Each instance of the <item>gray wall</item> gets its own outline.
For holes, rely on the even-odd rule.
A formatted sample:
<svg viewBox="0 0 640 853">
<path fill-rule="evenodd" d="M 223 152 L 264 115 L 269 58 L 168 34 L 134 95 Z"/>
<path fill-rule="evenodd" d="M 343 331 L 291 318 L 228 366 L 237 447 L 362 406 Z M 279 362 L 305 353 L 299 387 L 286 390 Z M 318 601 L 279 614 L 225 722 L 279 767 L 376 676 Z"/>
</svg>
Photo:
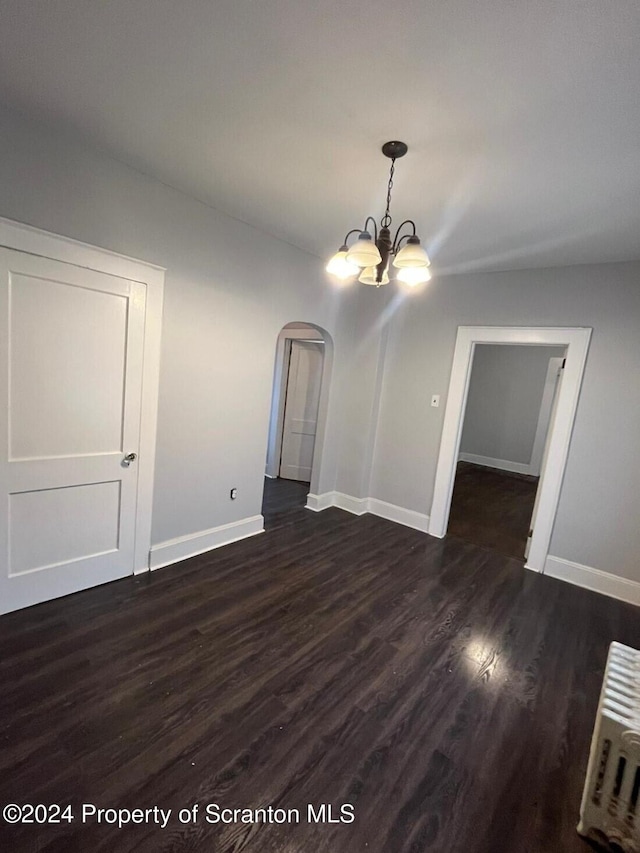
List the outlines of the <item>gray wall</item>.
<svg viewBox="0 0 640 853">
<path fill-rule="evenodd" d="M 460 452 L 529 465 L 531 458 L 546 376 L 550 358 L 563 356 L 566 348 L 550 347 L 479 344 L 475 349 L 460 447 Z"/>
<path fill-rule="evenodd" d="M 335 489 L 359 497 L 372 496 L 412 510 L 429 513 L 456 332 L 458 325 L 507 325 L 590 326 L 594 328 L 551 548 L 554 555 L 640 581 L 640 450 L 640 262 L 435 278 L 422 293 L 401 300 L 392 287 L 335 289 L 324 276 L 322 261 L 205 206 L 97 152 L 54 129 L 27 121 L 13 113 L 0 111 L 0 215 L 168 267 L 162 349 L 153 544 L 257 514 L 260 510 L 276 339 L 286 322 L 305 321 L 324 327 L 334 339 L 334 362 L 320 480 L 312 485 L 318 493 Z M 431 393 L 442 394 L 441 408 L 430 408 Z M 227 499 L 230 486 L 240 489 L 237 502 Z"/>
<path fill-rule="evenodd" d="M 640 451 L 640 262 L 628 263 L 435 277 L 421 296 L 404 304 L 396 313 L 389 341 L 372 478 L 372 496 L 417 511 L 430 513 L 437 460 L 458 325 L 585 326 L 594 327 L 550 551 L 552 555 L 640 581 Z M 431 393 L 442 393 L 441 408 L 430 408 Z"/>
<path fill-rule="evenodd" d="M 356 357 L 359 366 L 358 389 L 363 398 L 372 393 L 367 384 L 375 382 L 375 332 L 357 311 L 358 289 L 338 289 L 327 280 L 321 260 L 208 207 L 96 151 L 53 128 L 24 119 L 15 113 L 0 110 L 0 215 L 166 267 L 157 451 L 152 537 L 153 545 L 260 513 L 277 334 L 287 322 L 304 321 L 326 328 L 335 343 L 326 435 L 322 457 L 322 478 L 312 486 L 320 493 L 335 488 L 338 459 L 356 457 L 354 478 L 358 480 L 363 415 L 344 421 L 342 400 L 348 399 Z M 238 500 L 231 502 L 227 495 L 232 486 L 238 487 Z"/>
</svg>

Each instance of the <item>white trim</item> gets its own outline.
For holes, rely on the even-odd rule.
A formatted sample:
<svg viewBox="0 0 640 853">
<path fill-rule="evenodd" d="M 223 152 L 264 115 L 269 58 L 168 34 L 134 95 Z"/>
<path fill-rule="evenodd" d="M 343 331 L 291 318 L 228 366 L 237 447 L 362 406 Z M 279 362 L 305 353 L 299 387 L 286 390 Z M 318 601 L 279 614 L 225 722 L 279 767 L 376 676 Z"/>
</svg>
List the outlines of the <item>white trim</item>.
<svg viewBox="0 0 640 853">
<path fill-rule="evenodd" d="M 368 498 L 368 511 L 375 515 L 422 532 L 428 533 L 429 523 L 429 517 L 425 514 L 389 503 L 373 498 Z"/>
<path fill-rule="evenodd" d="M 158 569 L 223 546 L 264 532 L 264 519 L 262 515 L 257 515 L 199 532 L 179 537 L 163 542 L 151 547 L 149 557 L 149 565 L 152 570 Z"/>
<path fill-rule="evenodd" d="M 311 475 L 311 488 L 317 488 L 320 479 L 329 400 L 329 392 L 333 361 L 333 342 L 330 334 L 320 326 L 310 321 L 298 321 L 306 323 L 306 327 L 282 328 L 277 337 L 271 404 L 268 431 L 265 475 L 273 479 L 279 475 L 282 440 L 284 425 L 285 404 L 291 346 L 294 340 L 306 340 L 324 344 L 324 352 L 322 374 Z"/>
<path fill-rule="evenodd" d="M 307 494 L 307 502 L 305 508 L 315 512 L 321 512 L 330 507 L 334 506 L 334 498 L 335 492 L 328 492 L 318 495 L 311 493 Z"/>
<path fill-rule="evenodd" d="M 279 477 L 281 448 L 283 435 L 286 393 L 289 373 L 289 364 L 293 340 L 309 341 L 325 344 L 324 333 L 317 328 L 285 328 L 280 331 L 277 339 L 268 444 L 265 474 L 271 478 Z M 325 373 L 327 353 L 325 349 L 323 360 L 321 391 L 326 377 Z"/>
<path fill-rule="evenodd" d="M 134 574 L 144 573 L 149 570 L 148 557 L 151 545 L 153 496 L 156 448 L 159 384 L 160 376 L 161 338 L 164 293 L 164 273 L 162 273 L 162 281 L 158 283 L 146 282 L 147 292 L 143 362 L 143 378 L 141 411 L 138 495 L 136 518 L 136 538 L 134 564 Z"/>
<path fill-rule="evenodd" d="M 530 473 L 536 476 L 540 474 L 548 430 L 550 426 L 553 404 L 563 359 L 559 357 L 551 357 L 549 361 L 539 412 L 530 463 Z"/>
<path fill-rule="evenodd" d="M 464 461 L 483 466 L 516 473 L 531 475 L 531 466 L 525 463 L 513 462 L 506 460 L 498 459 L 470 453 L 461 452 L 459 455 L 459 460 Z"/>
<path fill-rule="evenodd" d="M 138 487 L 136 513 L 136 529 L 133 574 L 149 571 L 149 555 L 151 540 L 152 503 L 156 448 L 156 437 L 160 359 L 160 346 L 165 272 L 164 268 L 11 220 L 0 217 L 0 245 L 9 249 L 59 261 L 141 283 L 146 286 L 145 332 L 144 340 L 140 438 L 138 456 Z"/>
<path fill-rule="evenodd" d="M 335 491 L 318 495 L 308 494 L 306 508 L 316 512 L 320 512 L 331 507 L 337 507 L 358 516 L 369 513 L 423 532 L 428 532 L 429 518 L 424 514 L 395 505 L 373 498 L 357 498 Z"/>
<path fill-rule="evenodd" d="M 282 388 L 282 416 L 278 423 L 278 451 L 277 455 L 278 475 L 283 478 L 311 482 L 315 444 L 320 408 L 320 400 L 325 362 L 325 345 L 323 340 L 318 340 L 317 333 L 315 339 L 287 339 L 286 378 Z M 298 423 L 311 441 L 311 453 L 309 459 L 305 448 L 305 460 L 301 459 L 302 447 L 295 437 L 296 408 L 300 409 L 296 416 L 306 419 Z M 311 359 L 306 362 L 309 373 L 300 367 L 305 364 L 305 359 Z"/>
<path fill-rule="evenodd" d="M 438 461 L 430 518 L 429 533 L 439 538 L 445 537 L 447 528 L 474 350 L 477 343 L 567 346 L 567 351 L 563 382 L 558 395 L 556 418 L 549 440 L 547 458 L 539 486 L 539 501 L 536 523 L 531 542 L 527 567 L 537 571 L 543 571 L 548 551 L 560 493 L 591 332 L 591 328 L 476 327 L 460 326 L 458 330 Z"/>
<path fill-rule="evenodd" d="M 545 574 L 549 576 L 635 605 L 640 607 L 640 583 L 624 578 L 584 565 L 558 557 L 548 556 L 545 565 Z"/>
<path fill-rule="evenodd" d="M 357 498 L 334 490 L 333 494 L 333 501 L 332 505 L 358 516 L 363 515 L 368 512 L 368 498 Z"/>
<path fill-rule="evenodd" d="M 278 337 L 276 347 L 276 354 L 273 383 L 265 475 L 275 479 L 279 476 L 284 419 L 284 413 L 292 344 L 292 339 L 284 337 L 282 331 Z"/>
<path fill-rule="evenodd" d="M 166 268 L 103 248 L 94 246 L 74 239 L 2 217 L 0 217 L 0 245 L 7 248 L 61 261 L 104 272 L 127 279 L 146 282 L 151 270 L 155 275 L 151 276 L 155 282 L 163 280 Z M 138 277 L 144 270 L 144 277 Z"/>
</svg>

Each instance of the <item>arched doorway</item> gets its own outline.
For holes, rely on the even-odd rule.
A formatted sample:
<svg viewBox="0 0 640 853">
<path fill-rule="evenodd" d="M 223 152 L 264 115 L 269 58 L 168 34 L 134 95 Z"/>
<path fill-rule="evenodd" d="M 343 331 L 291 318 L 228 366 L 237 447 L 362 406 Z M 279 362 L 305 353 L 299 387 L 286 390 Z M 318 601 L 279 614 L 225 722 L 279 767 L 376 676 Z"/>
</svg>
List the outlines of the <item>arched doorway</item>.
<svg viewBox="0 0 640 853">
<path fill-rule="evenodd" d="M 298 321 L 285 324 L 277 338 L 265 475 L 265 489 L 263 507 L 266 528 L 273 527 L 275 521 L 287 513 L 305 507 L 307 495 L 319 478 L 328 398 L 328 386 L 334 346 L 329 335 L 323 328 L 311 323 Z"/>
</svg>

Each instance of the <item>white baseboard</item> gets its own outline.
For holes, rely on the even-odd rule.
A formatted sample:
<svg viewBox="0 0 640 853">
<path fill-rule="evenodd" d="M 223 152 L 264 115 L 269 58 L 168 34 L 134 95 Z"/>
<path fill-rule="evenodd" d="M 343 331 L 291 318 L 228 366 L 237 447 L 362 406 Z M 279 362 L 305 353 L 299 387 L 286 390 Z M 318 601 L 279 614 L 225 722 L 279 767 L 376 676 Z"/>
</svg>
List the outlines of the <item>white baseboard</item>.
<svg viewBox="0 0 640 853">
<path fill-rule="evenodd" d="M 587 566 L 558 557 L 548 556 L 545 563 L 544 574 L 611 597 L 636 605 L 640 605 L 640 583 L 627 579 Z"/>
<path fill-rule="evenodd" d="M 429 519 L 427 515 L 373 498 L 356 498 L 340 492 L 332 491 L 320 495 L 308 494 L 306 508 L 317 512 L 322 511 L 330 507 L 337 507 L 358 516 L 368 513 L 387 519 L 423 532 L 428 532 Z"/>
<path fill-rule="evenodd" d="M 257 515 L 203 531 L 166 541 L 150 547 L 149 568 L 154 570 L 242 539 L 264 532 L 264 519 L 262 515 Z"/>
<path fill-rule="evenodd" d="M 532 471 L 530 464 L 526 463 L 512 462 L 512 461 L 493 458 L 475 454 L 461 452 L 458 457 L 460 461 L 464 461 L 479 465 L 517 473 L 531 475 Z"/>
<path fill-rule="evenodd" d="M 368 512 L 368 498 L 358 498 L 339 492 L 333 492 L 333 506 L 344 510 L 358 516 L 362 515 Z"/>
<path fill-rule="evenodd" d="M 335 505 L 333 501 L 335 492 L 329 492 L 318 495 L 311 493 L 307 494 L 307 502 L 305 508 L 306 508 L 315 512 L 320 512 Z"/>
<path fill-rule="evenodd" d="M 429 519 L 428 515 L 373 498 L 368 498 L 368 511 L 375 515 L 423 532 L 428 533 Z"/>
<path fill-rule="evenodd" d="M 361 499 L 353 497 L 337 491 L 332 491 L 317 495 L 309 493 L 307 497 L 307 501 L 306 508 L 317 512 L 322 511 L 331 507 L 337 507 L 358 516 L 362 515 L 368 511 L 367 507 L 368 499 Z"/>
</svg>

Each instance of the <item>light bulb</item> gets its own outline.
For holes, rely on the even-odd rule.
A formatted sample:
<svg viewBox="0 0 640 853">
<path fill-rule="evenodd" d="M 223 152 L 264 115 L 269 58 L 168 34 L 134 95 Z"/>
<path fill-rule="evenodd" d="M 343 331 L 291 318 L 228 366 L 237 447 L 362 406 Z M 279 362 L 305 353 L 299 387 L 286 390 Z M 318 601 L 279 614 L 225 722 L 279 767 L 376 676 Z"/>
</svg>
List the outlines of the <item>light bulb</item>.
<svg viewBox="0 0 640 853">
<path fill-rule="evenodd" d="M 381 281 L 377 282 L 377 268 L 373 266 L 365 268 L 359 278 L 359 281 L 364 284 L 376 286 L 385 285 L 389 283 L 389 277 L 387 268 L 384 270 Z"/>
<path fill-rule="evenodd" d="M 347 260 L 347 245 L 341 247 L 335 255 L 331 258 L 326 267 L 326 271 L 340 279 L 344 280 L 357 275 L 359 271 L 359 267 Z"/>
<path fill-rule="evenodd" d="M 424 283 L 430 280 L 432 276 L 430 270 L 424 266 L 422 267 L 408 267 L 400 269 L 397 275 L 397 280 L 405 284 L 410 287 L 414 287 L 419 284 Z"/>
</svg>

